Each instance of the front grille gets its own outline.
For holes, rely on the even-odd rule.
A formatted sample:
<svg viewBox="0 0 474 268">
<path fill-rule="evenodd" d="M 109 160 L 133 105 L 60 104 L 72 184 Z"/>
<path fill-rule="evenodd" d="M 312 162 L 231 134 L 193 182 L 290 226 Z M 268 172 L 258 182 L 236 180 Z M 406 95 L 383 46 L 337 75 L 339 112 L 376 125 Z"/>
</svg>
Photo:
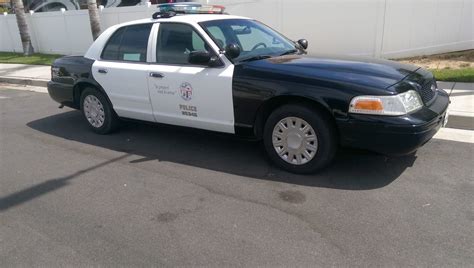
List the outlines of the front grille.
<svg viewBox="0 0 474 268">
<path fill-rule="evenodd" d="M 436 95 L 437 86 L 435 81 L 431 81 L 427 83 L 420 88 L 419 93 L 424 103 L 427 104 L 431 102 L 434 98 Z"/>
</svg>

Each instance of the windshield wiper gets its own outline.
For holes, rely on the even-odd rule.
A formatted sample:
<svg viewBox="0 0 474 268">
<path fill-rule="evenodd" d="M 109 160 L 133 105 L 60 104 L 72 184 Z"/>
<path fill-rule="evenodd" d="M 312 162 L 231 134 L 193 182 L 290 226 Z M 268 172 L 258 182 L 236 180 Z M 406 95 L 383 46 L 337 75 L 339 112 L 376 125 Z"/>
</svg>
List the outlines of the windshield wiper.
<svg viewBox="0 0 474 268">
<path fill-rule="evenodd" d="M 289 50 L 280 55 L 281 56 L 283 56 L 297 53 L 299 51 L 296 49 L 291 49 L 293 50 Z"/>
<path fill-rule="evenodd" d="M 258 56 L 253 56 L 239 61 L 242 62 L 246 62 L 258 60 L 265 59 L 273 57 L 269 55 L 256 55 Z"/>
</svg>

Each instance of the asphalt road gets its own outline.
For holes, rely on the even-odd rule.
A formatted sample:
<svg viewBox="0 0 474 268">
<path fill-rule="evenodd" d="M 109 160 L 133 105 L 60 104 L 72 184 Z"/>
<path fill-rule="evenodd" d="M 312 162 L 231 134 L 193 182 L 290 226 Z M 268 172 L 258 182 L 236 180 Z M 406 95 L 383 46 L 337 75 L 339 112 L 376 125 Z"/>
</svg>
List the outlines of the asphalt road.
<svg viewBox="0 0 474 268">
<path fill-rule="evenodd" d="M 318 175 L 300 176 L 283 172 L 269 165 L 258 143 L 238 140 L 229 136 L 174 127 L 126 123 L 118 133 L 107 136 L 98 136 L 89 131 L 79 112 L 68 109 L 59 110 L 47 94 L 7 89 L 4 85 L 0 90 L 0 266 L 82 266 L 89 265 L 112 266 L 327 266 L 445 266 L 457 267 L 474 265 L 474 168 L 473 163 L 474 143 L 433 140 L 413 156 L 394 158 L 353 150 L 341 150 L 332 166 Z"/>
</svg>

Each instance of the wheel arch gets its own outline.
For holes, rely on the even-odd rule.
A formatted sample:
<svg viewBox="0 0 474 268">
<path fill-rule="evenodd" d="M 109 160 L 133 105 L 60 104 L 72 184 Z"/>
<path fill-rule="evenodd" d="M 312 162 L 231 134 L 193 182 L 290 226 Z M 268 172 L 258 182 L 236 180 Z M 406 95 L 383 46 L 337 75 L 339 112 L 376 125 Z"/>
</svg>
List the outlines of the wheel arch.
<svg viewBox="0 0 474 268">
<path fill-rule="evenodd" d="M 87 88 L 93 88 L 104 94 L 104 95 L 111 106 L 113 110 L 113 105 L 104 89 L 97 83 L 92 81 L 86 80 L 78 80 L 74 86 L 73 91 L 73 96 L 74 104 L 78 109 L 82 108 L 80 106 L 80 100 L 82 92 Z"/>
<path fill-rule="evenodd" d="M 339 135 L 335 118 L 329 106 L 322 100 L 315 98 L 305 96 L 289 95 L 280 95 L 271 98 L 267 100 L 261 105 L 257 111 L 257 114 L 254 125 L 254 132 L 257 138 L 260 139 L 263 137 L 263 130 L 266 122 L 271 113 L 280 107 L 284 105 L 293 104 L 297 104 L 304 105 L 316 110 L 320 113 L 325 115 L 330 121 L 333 125 L 338 135 Z"/>
</svg>

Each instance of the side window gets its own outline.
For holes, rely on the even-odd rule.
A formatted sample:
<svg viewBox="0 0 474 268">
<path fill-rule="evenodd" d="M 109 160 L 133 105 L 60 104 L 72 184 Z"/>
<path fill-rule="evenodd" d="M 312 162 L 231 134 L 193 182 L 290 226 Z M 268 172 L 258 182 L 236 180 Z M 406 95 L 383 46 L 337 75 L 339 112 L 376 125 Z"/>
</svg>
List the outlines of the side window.
<svg viewBox="0 0 474 268">
<path fill-rule="evenodd" d="M 193 31 L 192 36 L 192 46 L 195 52 L 196 51 L 207 51 L 206 47 L 206 43 L 204 41 L 197 33 Z"/>
<path fill-rule="evenodd" d="M 142 25 L 136 25 L 128 26 L 123 36 L 119 52 L 119 60 L 128 61 L 146 62 L 148 41 L 152 25 L 153 24 L 144 24 Z"/>
<path fill-rule="evenodd" d="M 125 31 L 126 27 L 125 27 L 118 29 L 111 37 L 104 48 L 101 58 L 105 60 L 118 60 L 118 56 L 120 45 L 124 31 Z"/>
<path fill-rule="evenodd" d="M 140 25 L 134 25 L 121 28 L 117 32 L 112 35 L 104 49 L 102 55 L 102 59 L 107 60 L 142 62 L 146 62 L 148 41 L 152 25 L 153 24 L 144 24 Z"/>
<path fill-rule="evenodd" d="M 176 23 L 162 23 L 159 27 L 159 31 L 156 50 L 157 60 L 156 58 L 157 63 L 170 64 L 188 64 L 189 53 L 195 51 L 209 51 L 207 44 L 205 42 L 192 26 L 186 24 Z"/>
</svg>

